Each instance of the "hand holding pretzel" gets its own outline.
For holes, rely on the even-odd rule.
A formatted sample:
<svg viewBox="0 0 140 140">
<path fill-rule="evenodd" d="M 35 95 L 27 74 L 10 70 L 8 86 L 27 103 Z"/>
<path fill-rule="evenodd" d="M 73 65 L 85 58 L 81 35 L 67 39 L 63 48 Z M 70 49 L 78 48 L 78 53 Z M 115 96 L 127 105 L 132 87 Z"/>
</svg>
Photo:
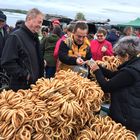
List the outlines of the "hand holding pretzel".
<svg viewBox="0 0 140 140">
<path fill-rule="evenodd" d="M 94 72 L 99 69 L 99 67 L 96 63 L 92 63 L 92 65 L 90 65 L 90 69 L 93 73 Z"/>
<path fill-rule="evenodd" d="M 84 60 L 80 57 L 77 57 L 76 62 L 78 65 L 83 65 L 84 64 Z"/>
</svg>

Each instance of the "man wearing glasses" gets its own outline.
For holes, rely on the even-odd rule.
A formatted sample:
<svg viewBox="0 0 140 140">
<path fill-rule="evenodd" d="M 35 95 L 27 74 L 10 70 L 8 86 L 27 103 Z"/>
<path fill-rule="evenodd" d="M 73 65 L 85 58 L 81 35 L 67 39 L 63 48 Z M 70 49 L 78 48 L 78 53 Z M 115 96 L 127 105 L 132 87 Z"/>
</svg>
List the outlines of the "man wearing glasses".
<svg viewBox="0 0 140 140">
<path fill-rule="evenodd" d="M 80 66 L 84 65 L 86 61 L 87 60 L 91 59 L 91 53 L 89 45 L 91 45 L 90 44 L 86 36 L 87 36 L 88 30 L 88 26 L 85 22 L 81 21 L 79 21 L 75 24 L 72 36 L 67 38 L 63 41 L 61 42 L 59 52 L 59 60 L 61 61 L 60 70 L 62 69 L 64 70 L 73 69 L 75 65 L 76 66 L 78 65 Z"/>
</svg>

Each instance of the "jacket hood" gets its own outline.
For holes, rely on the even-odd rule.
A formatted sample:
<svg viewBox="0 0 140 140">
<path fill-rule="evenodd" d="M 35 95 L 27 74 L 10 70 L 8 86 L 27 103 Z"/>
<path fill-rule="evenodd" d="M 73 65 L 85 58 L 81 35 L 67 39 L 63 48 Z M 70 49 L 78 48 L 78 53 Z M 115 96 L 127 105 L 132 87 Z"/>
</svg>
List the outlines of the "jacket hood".
<svg viewBox="0 0 140 140">
<path fill-rule="evenodd" d="M 51 43 L 55 42 L 60 38 L 55 34 L 51 34 L 48 38 L 48 42 Z"/>
</svg>

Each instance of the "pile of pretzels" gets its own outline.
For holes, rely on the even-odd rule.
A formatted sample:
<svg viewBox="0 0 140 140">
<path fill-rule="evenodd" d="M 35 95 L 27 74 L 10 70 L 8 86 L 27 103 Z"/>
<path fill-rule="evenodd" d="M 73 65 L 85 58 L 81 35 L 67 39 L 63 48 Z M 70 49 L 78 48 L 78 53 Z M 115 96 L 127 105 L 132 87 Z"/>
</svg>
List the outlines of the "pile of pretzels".
<svg viewBox="0 0 140 140">
<path fill-rule="evenodd" d="M 25 90 L 20 89 L 16 92 L 11 90 L 0 92 L 0 140 L 55 140 L 76 140 L 91 139 L 91 137 L 97 139 L 103 139 L 109 135 L 111 139 L 123 140 L 128 139 L 135 140 L 136 138 L 133 132 L 129 131 L 124 127 L 120 124 L 117 124 L 109 118 L 105 119 L 99 116 L 96 116 L 96 113 L 100 110 L 102 102 L 103 92 L 99 86 L 94 82 L 82 77 L 75 72 L 69 70 L 67 71 L 60 71 L 56 74 L 55 78 L 48 79 L 42 78 L 37 80 L 36 84 L 31 85 L 31 89 Z M 121 138 L 120 133 L 123 134 Z"/>
</svg>

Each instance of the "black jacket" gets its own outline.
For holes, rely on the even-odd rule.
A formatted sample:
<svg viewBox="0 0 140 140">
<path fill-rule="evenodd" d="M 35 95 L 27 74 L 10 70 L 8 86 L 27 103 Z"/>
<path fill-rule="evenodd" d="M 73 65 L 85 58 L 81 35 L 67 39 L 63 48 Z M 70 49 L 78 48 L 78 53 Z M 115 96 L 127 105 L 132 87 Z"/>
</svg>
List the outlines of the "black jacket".
<svg viewBox="0 0 140 140">
<path fill-rule="evenodd" d="M 37 79 L 43 76 L 43 58 L 41 55 L 38 37 L 37 34 L 33 34 L 24 24 L 21 28 L 14 32 L 10 34 L 7 40 L 3 51 L 2 56 L 1 64 L 2 66 L 10 77 L 11 82 L 10 83 L 10 88 L 16 91 L 16 90 L 21 89 L 27 89 L 31 83 L 35 83 Z M 29 77 L 30 75 L 29 81 L 26 80 L 28 75 Z"/>
<path fill-rule="evenodd" d="M 2 36 L 1 32 L 0 35 L 0 56 L 1 58 L 3 47 L 4 49 L 5 42 L 7 38 L 8 34 L 5 28 L 1 28 L 3 29 L 4 36 Z"/>
<path fill-rule="evenodd" d="M 2 28 L 4 35 L 4 37 L 0 31 L 0 63 L 1 61 L 1 57 L 4 46 L 7 38 L 8 34 L 5 28 L 4 27 Z M 0 72 L 2 72 L 1 65 L 0 66 Z"/>
<path fill-rule="evenodd" d="M 137 59 L 137 57 L 130 60 L 119 67 L 119 71 L 114 73 L 114 74 L 108 71 L 104 71 L 106 70 L 102 69 L 102 73 L 99 69 L 95 73 L 97 80 L 104 91 L 105 92 L 110 92 L 111 94 L 111 98 L 110 115 L 114 121 L 121 123 L 127 127 L 129 129 L 135 132 L 140 132 L 140 58 L 138 57 Z M 107 81 L 104 79 L 104 75 L 110 79 L 111 80 Z"/>
</svg>

